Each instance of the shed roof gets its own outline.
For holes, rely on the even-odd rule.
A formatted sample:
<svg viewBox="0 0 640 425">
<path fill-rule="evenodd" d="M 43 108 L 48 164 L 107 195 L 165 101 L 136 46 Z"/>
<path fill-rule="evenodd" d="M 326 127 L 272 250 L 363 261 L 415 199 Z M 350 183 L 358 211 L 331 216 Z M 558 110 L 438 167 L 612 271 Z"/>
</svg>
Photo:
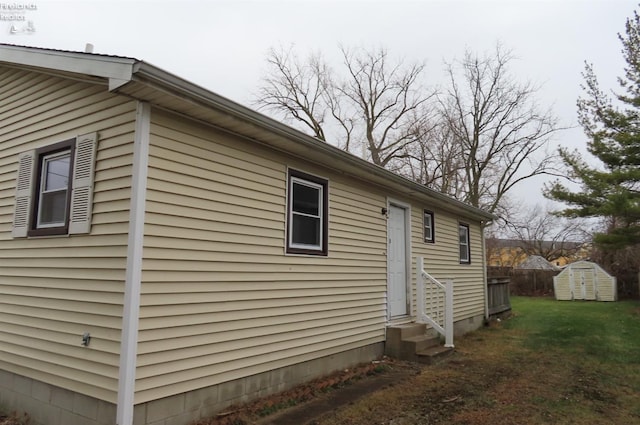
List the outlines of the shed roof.
<svg viewBox="0 0 640 425">
<path fill-rule="evenodd" d="M 408 197 L 424 201 L 468 218 L 481 221 L 494 220 L 495 216 L 483 210 L 466 204 L 387 170 L 228 99 L 155 66 L 135 58 L 4 44 L 0 44 L 0 65 L 43 72 L 105 85 L 111 92 L 128 96 L 138 100 L 148 102 L 154 106 L 199 120 L 220 129 L 288 153 Z"/>
<path fill-rule="evenodd" d="M 521 263 L 516 267 L 517 269 L 532 270 L 550 270 L 559 271 L 560 268 L 551 263 L 547 260 L 541 256 L 537 255 L 532 255 L 527 258 Z"/>
</svg>

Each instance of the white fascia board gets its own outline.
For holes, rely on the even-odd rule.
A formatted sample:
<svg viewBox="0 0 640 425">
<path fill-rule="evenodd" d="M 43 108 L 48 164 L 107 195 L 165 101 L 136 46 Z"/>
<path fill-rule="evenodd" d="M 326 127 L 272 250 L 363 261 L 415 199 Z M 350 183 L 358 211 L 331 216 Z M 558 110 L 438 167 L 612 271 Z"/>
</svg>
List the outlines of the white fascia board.
<svg viewBox="0 0 640 425">
<path fill-rule="evenodd" d="M 119 86 L 131 80 L 135 65 L 138 61 L 132 58 L 115 57 L 100 55 L 24 47 L 1 45 L 0 50 L 0 61 L 18 65 L 82 74 L 108 79 L 111 86 Z"/>
</svg>

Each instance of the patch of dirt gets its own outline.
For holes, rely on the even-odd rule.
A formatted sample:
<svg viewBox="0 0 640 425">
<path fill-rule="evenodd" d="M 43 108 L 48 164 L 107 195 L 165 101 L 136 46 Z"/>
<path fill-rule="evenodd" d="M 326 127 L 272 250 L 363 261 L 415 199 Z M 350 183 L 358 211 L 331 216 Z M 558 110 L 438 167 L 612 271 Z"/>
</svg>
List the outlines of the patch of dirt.
<svg viewBox="0 0 640 425">
<path fill-rule="evenodd" d="M 29 425 L 30 421 L 29 415 L 25 413 L 22 416 L 14 412 L 8 415 L 0 414 L 0 425 Z"/>
<path fill-rule="evenodd" d="M 420 373 L 422 366 L 414 363 L 396 361 L 385 357 L 383 360 L 365 364 L 320 378 L 286 391 L 247 404 L 231 407 L 214 417 L 196 421 L 191 425 L 268 425 L 272 424 L 285 425 L 313 425 L 324 416 L 334 411 L 339 407 L 348 405 L 379 390 L 388 389 L 412 376 Z"/>
</svg>

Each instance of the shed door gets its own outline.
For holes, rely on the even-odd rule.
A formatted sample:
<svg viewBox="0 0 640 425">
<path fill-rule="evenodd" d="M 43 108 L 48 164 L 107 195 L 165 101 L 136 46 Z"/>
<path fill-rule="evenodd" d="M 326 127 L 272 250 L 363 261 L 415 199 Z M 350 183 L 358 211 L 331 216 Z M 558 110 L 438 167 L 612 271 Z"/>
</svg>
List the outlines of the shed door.
<svg viewBox="0 0 640 425">
<path fill-rule="evenodd" d="M 596 278 L 595 273 L 595 269 L 586 269 L 583 271 L 584 277 L 583 277 L 585 284 L 585 300 L 596 300 L 597 298 Z"/>
<path fill-rule="evenodd" d="M 581 300 L 595 300 L 597 293 L 594 269 L 582 267 L 578 268 L 571 268 L 572 274 L 570 277 L 572 281 L 574 290 L 573 291 L 574 299 Z"/>
<path fill-rule="evenodd" d="M 408 314 L 408 283 L 407 274 L 406 219 L 407 210 L 398 206 L 390 205 L 389 211 L 388 230 L 388 298 L 389 317 L 394 317 L 403 316 Z"/>
</svg>

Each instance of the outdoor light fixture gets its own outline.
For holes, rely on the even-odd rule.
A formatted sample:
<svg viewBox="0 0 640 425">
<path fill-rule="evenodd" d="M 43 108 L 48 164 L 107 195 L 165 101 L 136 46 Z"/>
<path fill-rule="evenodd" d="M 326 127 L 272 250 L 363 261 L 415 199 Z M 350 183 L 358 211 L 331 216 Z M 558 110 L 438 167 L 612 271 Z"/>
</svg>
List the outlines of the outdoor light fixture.
<svg viewBox="0 0 640 425">
<path fill-rule="evenodd" d="M 82 336 L 82 341 L 81 345 L 87 347 L 88 347 L 90 343 L 91 337 L 89 332 L 85 332 Z"/>
</svg>

